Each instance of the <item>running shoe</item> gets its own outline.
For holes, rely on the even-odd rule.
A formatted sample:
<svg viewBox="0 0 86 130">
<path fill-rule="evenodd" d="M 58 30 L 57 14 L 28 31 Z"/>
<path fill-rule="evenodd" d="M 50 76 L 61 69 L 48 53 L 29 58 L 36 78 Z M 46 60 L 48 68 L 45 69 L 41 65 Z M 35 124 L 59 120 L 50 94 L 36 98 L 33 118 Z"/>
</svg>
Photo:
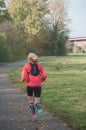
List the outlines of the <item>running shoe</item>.
<svg viewBox="0 0 86 130">
<path fill-rule="evenodd" d="M 32 121 L 37 121 L 37 115 L 35 113 L 32 117 Z"/>
</svg>

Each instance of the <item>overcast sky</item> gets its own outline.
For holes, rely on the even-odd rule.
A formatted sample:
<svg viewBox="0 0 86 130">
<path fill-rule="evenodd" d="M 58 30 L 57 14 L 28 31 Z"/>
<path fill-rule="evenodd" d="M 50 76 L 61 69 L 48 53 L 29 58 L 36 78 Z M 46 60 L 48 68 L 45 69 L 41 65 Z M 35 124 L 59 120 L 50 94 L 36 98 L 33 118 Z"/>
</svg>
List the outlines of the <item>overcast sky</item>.
<svg viewBox="0 0 86 130">
<path fill-rule="evenodd" d="M 86 0 L 70 0 L 70 4 L 68 8 L 69 17 L 71 20 L 70 26 L 72 27 L 70 27 L 71 31 L 70 37 L 79 37 L 86 36 Z"/>
</svg>

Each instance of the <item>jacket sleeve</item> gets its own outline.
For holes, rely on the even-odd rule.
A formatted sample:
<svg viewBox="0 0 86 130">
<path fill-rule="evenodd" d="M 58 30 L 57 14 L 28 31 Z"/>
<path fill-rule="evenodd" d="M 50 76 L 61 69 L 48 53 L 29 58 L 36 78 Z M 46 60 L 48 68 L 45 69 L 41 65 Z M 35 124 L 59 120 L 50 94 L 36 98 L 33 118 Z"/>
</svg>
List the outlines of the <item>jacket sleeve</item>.
<svg viewBox="0 0 86 130">
<path fill-rule="evenodd" d="M 44 82 L 46 80 L 47 76 L 47 74 L 44 68 L 40 65 L 41 78 L 41 82 Z"/>
<path fill-rule="evenodd" d="M 27 72 L 25 67 L 24 65 L 21 75 L 21 82 L 24 82 L 26 80 L 27 76 Z"/>
</svg>

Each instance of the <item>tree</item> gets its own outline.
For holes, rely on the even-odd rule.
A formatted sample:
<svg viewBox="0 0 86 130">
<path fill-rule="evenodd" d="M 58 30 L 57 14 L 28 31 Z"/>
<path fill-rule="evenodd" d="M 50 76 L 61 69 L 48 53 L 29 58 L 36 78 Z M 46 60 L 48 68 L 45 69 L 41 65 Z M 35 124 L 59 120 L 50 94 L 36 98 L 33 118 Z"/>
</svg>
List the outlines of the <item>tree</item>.
<svg viewBox="0 0 86 130">
<path fill-rule="evenodd" d="M 66 43 L 68 39 L 68 33 L 69 31 L 67 25 L 68 22 L 66 8 L 66 2 L 65 4 L 64 0 L 56 1 L 58 0 L 51 0 L 49 3 L 48 7 L 49 9 L 48 20 L 49 18 L 49 23 L 47 25 L 48 30 L 49 28 L 50 34 L 50 39 L 51 47 L 52 47 L 51 49 L 52 55 L 65 55 L 67 51 L 66 50 Z"/>
<path fill-rule="evenodd" d="M 61 56 L 62 55 L 66 55 L 67 52 L 66 43 L 68 39 L 68 37 L 64 30 L 59 29 L 58 24 L 58 23 L 55 25 L 53 25 L 53 29 L 51 30 L 50 31 L 50 39 L 51 47 L 51 51 L 52 55 L 57 55 Z"/>
<path fill-rule="evenodd" d="M 68 16 L 67 13 L 67 1 L 65 0 L 66 1 L 62 0 L 58 1 L 59 0 L 51 0 L 48 5 L 49 14 L 48 17 L 50 26 L 52 27 L 52 26 L 57 24 L 58 22 L 58 27 L 61 29 L 66 29 L 64 30 L 69 29 L 67 27 L 68 21 L 69 23 L 67 16 Z"/>
<path fill-rule="evenodd" d="M 4 33 L 6 35 L 8 43 L 12 51 L 12 55 L 13 57 L 12 58 L 13 60 L 17 58 L 21 58 L 24 57 L 24 39 L 23 35 L 17 27 L 16 29 L 16 27 L 12 22 L 6 21 L 4 23 L 3 21 L 0 25 L 0 32 Z"/>
<path fill-rule="evenodd" d="M 18 0 L 20 1 L 16 0 L 15 1 L 13 0 L 9 0 L 8 8 L 8 12 L 9 11 L 12 18 L 15 24 L 20 28 L 21 28 L 26 32 L 30 33 L 30 35 L 33 34 L 33 35 L 37 33 L 40 29 L 42 24 L 42 17 L 44 16 L 45 12 L 45 4 L 44 0 Z"/>
<path fill-rule="evenodd" d="M 7 10 L 5 1 L 4 0 L 0 0 L 0 23 L 5 20 L 9 20 L 10 18 Z"/>
<path fill-rule="evenodd" d="M 7 40 L 6 35 L 4 33 L 0 33 L 0 62 L 1 62 L 5 61 L 3 62 L 7 61 L 11 61 L 12 59 L 12 52 Z"/>
<path fill-rule="evenodd" d="M 25 35 L 26 43 L 26 51 L 28 54 L 28 49 L 29 51 L 32 45 L 33 40 L 33 36 L 34 37 L 38 35 L 39 33 L 43 28 L 43 24 L 42 19 L 45 13 L 45 7 L 44 2 L 45 4 L 44 0 L 22 0 L 18 1 L 18 0 L 13 1 L 15 0 L 10 0 L 9 2 L 8 9 L 11 16 L 15 24 L 21 29 L 22 29 Z"/>
</svg>

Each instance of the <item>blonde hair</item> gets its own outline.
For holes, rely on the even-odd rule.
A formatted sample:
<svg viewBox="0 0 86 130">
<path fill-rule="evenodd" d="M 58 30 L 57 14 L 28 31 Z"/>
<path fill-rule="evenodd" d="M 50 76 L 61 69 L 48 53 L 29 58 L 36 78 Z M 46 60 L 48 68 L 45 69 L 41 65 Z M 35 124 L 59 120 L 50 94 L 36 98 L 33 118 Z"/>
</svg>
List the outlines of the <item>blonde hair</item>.
<svg viewBox="0 0 86 130">
<path fill-rule="evenodd" d="M 29 53 L 27 59 L 29 63 L 37 63 L 38 61 L 38 56 L 34 53 Z"/>
</svg>

